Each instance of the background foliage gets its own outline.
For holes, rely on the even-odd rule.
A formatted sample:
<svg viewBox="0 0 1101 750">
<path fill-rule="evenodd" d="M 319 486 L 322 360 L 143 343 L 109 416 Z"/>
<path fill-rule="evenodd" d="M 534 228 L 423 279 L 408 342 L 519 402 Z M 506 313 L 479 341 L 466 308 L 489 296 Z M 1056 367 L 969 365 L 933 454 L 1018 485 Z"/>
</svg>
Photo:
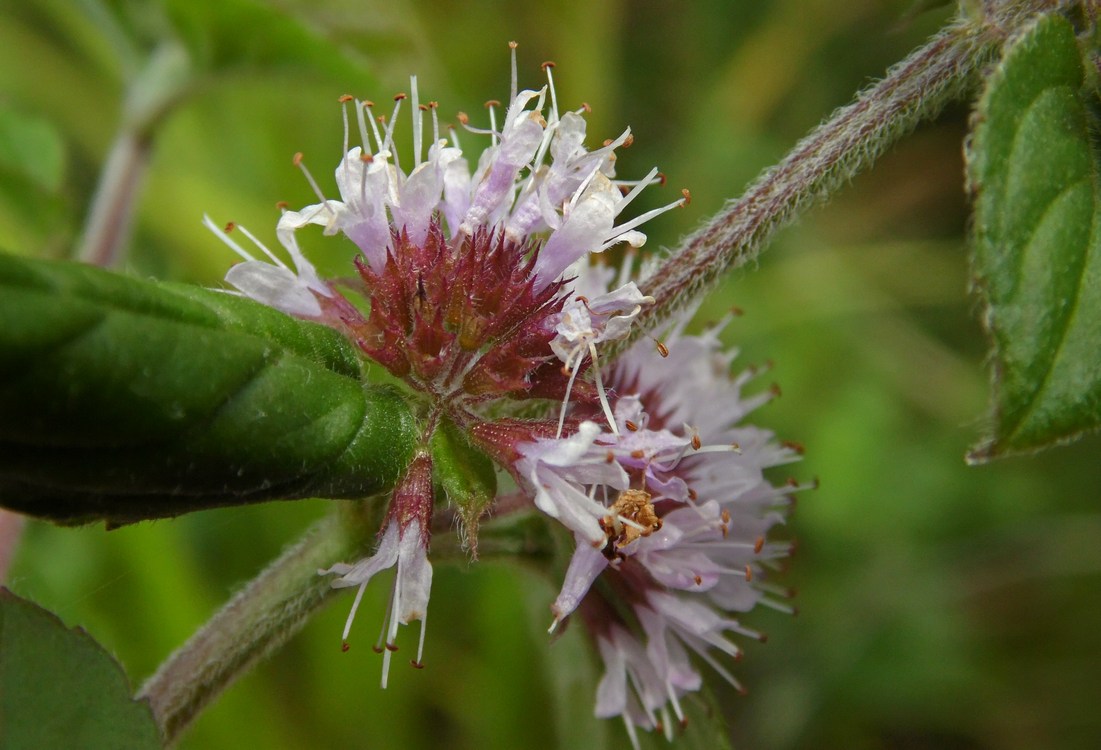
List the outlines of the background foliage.
<svg viewBox="0 0 1101 750">
<path fill-rule="evenodd" d="M 801 547 L 784 582 L 800 589 L 798 618 L 756 611 L 748 621 L 771 634 L 768 646 L 751 645 L 738 671 L 751 695 L 724 696 L 736 747 L 965 748 L 1093 747 L 1101 738 L 1101 569 L 1098 437 L 1037 456 L 968 469 L 961 458 L 978 437 L 987 407 L 986 343 L 969 296 L 961 145 L 969 112 L 962 104 L 922 129 L 826 207 L 784 233 L 755 269 L 740 270 L 710 301 L 702 317 L 717 317 L 732 304 L 746 313 L 724 333 L 749 363 L 772 359 L 785 395 L 755 418 L 809 448 L 795 475 L 823 479 L 819 491 L 802 495 L 791 529 Z M 508 92 L 507 39 L 520 40 L 521 83 L 539 85 L 538 62 L 554 58 L 561 101 L 593 103 L 593 137 L 613 136 L 630 123 L 637 141 L 621 160 L 623 174 L 640 174 L 657 163 L 675 187 L 690 187 L 694 203 L 649 226 L 652 245 L 671 244 L 782 154 L 810 127 L 940 26 L 949 9 L 905 18 L 905 0 L 656 3 L 592 0 L 520 7 L 503 1 L 447 4 L 340 0 L 306 3 L 115 3 L 105 16 L 96 2 L 2 0 L 0 32 L 0 246 L 6 251 L 65 258 L 77 239 L 99 170 L 123 116 L 124 88 L 169 28 L 178 28 L 191 72 L 156 132 L 126 268 L 136 275 L 217 285 L 232 258 L 198 222 L 204 212 L 272 239 L 277 199 L 303 205 L 312 197 L 289 159 L 300 150 L 325 187 L 341 151 L 338 95 L 349 92 L 385 101 L 417 72 L 423 97 L 439 100 L 445 118 Z M 182 748 L 234 747 L 246 741 L 265 747 L 555 747 L 606 732 L 626 744 L 619 727 L 590 721 L 591 685 L 561 690 L 586 670 L 578 628 L 550 647 L 544 635 L 553 585 L 520 566 L 484 562 L 468 568 L 437 566 L 425 671 L 399 670 L 381 692 L 372 644 L 387 586 L 371 586 L 348 653 L 340 653 L 341 604 L 319 616 L 277 656 L 245 678 L 195 724 Z M 12 589 L 86 628 L 118 655 L 136 683 L 328 505 L 322 500 L 215 511 L 112 531 L 30 525 L 9 580 Z M 329 273 L 345 273 L 348 246 L 319 240 L 308 249 Z M 547 710 L 561 693 L 577 702 L 573 712 Z M 642 197 L 656 206 L 669 198 L 656 190 Z"/>
</svg>

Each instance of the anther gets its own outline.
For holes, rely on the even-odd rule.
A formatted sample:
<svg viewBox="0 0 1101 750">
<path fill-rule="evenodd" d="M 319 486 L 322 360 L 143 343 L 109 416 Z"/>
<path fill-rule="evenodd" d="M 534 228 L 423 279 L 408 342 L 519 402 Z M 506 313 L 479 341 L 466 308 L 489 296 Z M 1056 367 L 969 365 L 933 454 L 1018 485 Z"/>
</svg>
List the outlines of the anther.
<svg viewBox="0 0 1101 750">
<path fill-rule="evenodd" d="M 384 649 L 378 645 L 374 645 L 371 647 L 374 652 L 374 653 L 379 654 L 383 653 Z"/>
<path fill-rule="evenodd" d="M 367 109 L 371 109 L 375 106 L 374 102 L 370 100 L 366 100 L 362 102 L 362 106 Z"/>
<path fill-rule="evenodd" d="M 615 455 L 611 450 L 606 453 L 605 461 L 607 464 L 611 464 L 615 462 Z"/>
<path fill-rule="evenodd" d="M 634 432 L 638 430 L 639 428 L 637 424 L 630 420 L 625 420 L 625 426 L 627 430 Z"/>
<path fill-rule="evenodd" d="M 703 585 L 702 584 L 703 580 L 701 576 L 697 574 L 697 575 L 694 576 L 694 581 L 697 586 Z"/>
<path fill-rule="evenodd" d="M 286 211 L 289 207 L 289 203 L 286 201 L 278 201 L 276 204 L 276 208 L 281 211 Z"/>
<path fill-rule="evenodd" d="M 346 641 L 343 641 L 341 645 L 341 651 L 346 653 L 350 648 L 350 644 Z"/>
<path fill-rule="evenodd" d="M 725 524 L 729 524 L 731 520 L 731 515 L 728 509 L 723 509 L 720 516 L 723 523 Z"/>
<path fill-rule="evenodd" d="M 748 582 L 752 581 L 752 570 L 751 566 L 747 564 L 745 567 L 745 580 Z"/>
<path fill-rule="evenodd" d="M 515 41 L 509 41 L 508 44 L 509 48 L 514 50 L 518 48 L 518 43 Z"/>
<path fill-rule="evenodd" d="M 581 109 L 587 114 L 591 113 L 592 109 L 590 105 L 586 102 L 581 102 Z"/>
<path fill-rule="evenodd" d="M 303 161 L 304 157 L 303 152 L 296 152 L 293 157 L 293 165 L 296 167 L 300 167 Z"/>
<path fill-rule="evenodd" d="M 786 441 L 781 441 L 781 446 L 785 447 L 800 455 L 805 454 L 805 448 L 800 442 L 784 440 Z"/>
<path fill-rule="evenodd" d="M 397 94 L 393 97 L 394 102 L 402 101 L 407 98 L 407 93 L 402 92 Z"/>
<path fill-rule="evenodd" d="M 338 98 L 339 103 L 344 104 L 354 100 L 355 97 L 349 94 L 344 94 Z"/>
<path fill-rule="evenodd" d="M 740 317 L 744 315 L 744 311 L 742 308 L 735 306 L 730 307 L 730 312 L 733 316 Z"/>
<path fill-rule="evenodd" d="M 798 481 L 794 477 L 790 477 L 785 480 L 785 484 L 788 486 L 797 488 L 799 485 Z"/>
<path fill-rule="evenodd" d="M 665 186 L 667 182 L 667 178 L 665 174 L 659 171 L 656 176 L 659 186 Z"/>
<path fill-rule="evenodd" d="M 426 104 L 419 104 L 417 108 L 421 111 L 428 111 L 430 107 Z"/>
<path fill-rule="evenodd" d="M 688 490 L 688 496 L 690 500 L 695 501 L 698 499 L 698 493 L 694 489 L 690 488 Z"/>
<path fill-rule="evenodd" d="M 411 660 L 410 665 L 416 669 L 424 669 L 424 663 L 416 660 Z"/>
<path fill-rule="evenodd" d="M 374 159 L 373 155 L 366 153 L 361 152 L 360 157 L 361 162 L 368 164 L 373 163 Z"/>
<path fill-rule="evenodd" d="M 765 539 L 763 536 L 759 536 L 755 541 L 754 546 L 754 554 L 760 554 L 763 548 L 765 543 Z"/>
<path fill-rule="evenodd" d="M 642 450 L 635 450 L 630 453 L 631 457 L 635 459 L 641 459 L 645 457 L 645 452 Z"/>
<path fill-rule="evenodd" d="M 546 70 L 549 68 L 553 68 L 557 65 L 552 61 L 544 61 L 540 66 L 542 70 Z"/>
<path fill-rule="evenodd" d="M 398 646 L 396 644 L 387 642 L 385 645 L 385 649 L 391 652 L 395 652 L 398 650 Z"/>
<path fill-rule="evenodd" d="M 225 225 L 224 230 L 227 234 L 228 233 L 232 232 L 236 226 L 234 222 L 229 222 Z"/>
<path fill-rule="evenodd" d="M 634 142 L 634 137 L 633 133 L 627 136 L 623 143 L 621 147 L 624 148 L 629 148 Z"/>
<path fill-rule="evenodd" d="M 780 397 L 782 394 L 780 386 L 776 383 L 772 383 L 769 388 L 769 392 L 775 397 Z"/>
<path fill-rule="evenodd" d="M 501 102 L 498 100 L 492 99 L 488 100 L 484 103 L 485 108 L 489 109 L 493 107 L 497 107 L 501 106 Z"/>
<path fill-rule="evenodd" d="M 698 434 L 693 434 L 691 443 L 694 450 L 700 450 L 702 446 L 701 440 Z"/>
<path fill-rule="evenodd" d="M 430 109 L 438 109 L 439 105 L 437 101 L 429 101 L 426 106 Z"/>
<path fill-rule="evenodd" d="M 465 112 L 459 111 L 456 116 L 457 120 L 463 125 L 467 125 L 469 122 L 469 116 Z"/>
<path fill-rule="evenodd" d="M 681 190 L 682 196 L 684 197 L 684 201 L 682 205 L 686 206 L 691 203 L 691 195 L 689 190 L 685 188 Z"/>
<path fill-rule="evenodd" d="M 613 143 L 613 139 L 605 139 L 603 142 L 603 146 L 606 147 L 612 144 Z"/>
</svg>

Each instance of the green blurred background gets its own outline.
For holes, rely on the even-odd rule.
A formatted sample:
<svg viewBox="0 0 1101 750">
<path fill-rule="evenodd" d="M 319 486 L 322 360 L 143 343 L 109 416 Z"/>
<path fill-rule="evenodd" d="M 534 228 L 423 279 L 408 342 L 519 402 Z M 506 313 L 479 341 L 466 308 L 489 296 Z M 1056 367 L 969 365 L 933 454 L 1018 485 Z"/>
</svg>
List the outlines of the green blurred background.
<svg viewBox="0 0 1101 750">
<path fill-rule="evenodd" d="M 746 311 L 724 333 L 747 363 L 772 359 L 784 396 L 753 416 L 808 449 L 794 476 L 821 479 L 819 491 L 802 494 L 789 530 L 800 548 L 782 582 L 799 589 L 797 618 L 760 610 L 745 620 L 770 634 L 768 645 L 751 644 L 737 671 L 750 695 L 719 694 L 738 748 L 1091 748 L 1101 744 L 1101 518 L 1095 507 L 1101 480 L 1098 437 L 1034 457 L 968 469 L 962 457 L 979 436 L 986 407 L 985 343 L 968 283 L 961 149 L 969 108 L 962 103 L 918 131 L 827 205 L 782 234 L 756 266 L 738 271 L 714 294 L 701 317 L 717 318 L 732 304 Z M 313 198 L 290 158 L 300 150 L 326 190 L 340 152 L 339 95 L 350 93 L 384 102 L 417 72 L 423 99 L 437 99 L 446 119 L 508 94 L 508 40 L 518 40 L 522 86 L 541 85 L 540 61 L 554 58 L 560 100 L 567 108 L 590 102 L 590 145 L 632 126 L 637 143 L 620 157 L 622 175 L 641 175 L 658 164 L 671 186 L 644 194 L 639 210 L 666 202 L 684 185 L 694 202 L 647 226 L 651 247 L 672 246 L 831 111 L 937 29 L 949 15 L 948 7 L 908 16 L 908 0 L 713 0 L 681 3 L 580 0 L 540 4 L 347 0 L 203 3 L 0 0 L 0 249 L 66 258 L 77 240 L 102 164 L 120 125 L 127 85 L 156 46 L 174 38 L 190 60 L 189 83 L 155 128 L 125 271 L 216 286 L 233 257 L 199 222 L 205 212 L 274 241 L 275 201 L 301 206 Z M 351 597 L 340 598 L 275 657 L 244 678 L 196 723 L 180 747 L 537 748 L 627 743 L 621 726 L 590 719 L 593 671 L 577 627 L 551 646 L 544 635 L 553 587 L 520 565 L 437 566 L 424 671 L 396 666 L 388 691 L 378 689 L 379 661 L 371 651 L 388 585 L 370 586 L 347 654 L 340 651 L 340 631 Z M 12 588 L 86 628 L 119 657 L 137 685 L 230 595 L 329 506 L 324 500 L 207 512 L 113 531 L 29 524 L 9 579 Z M 346 273 L 349 244 L 314 236 L 306 245 L 325 270 Z"/>
</svg>

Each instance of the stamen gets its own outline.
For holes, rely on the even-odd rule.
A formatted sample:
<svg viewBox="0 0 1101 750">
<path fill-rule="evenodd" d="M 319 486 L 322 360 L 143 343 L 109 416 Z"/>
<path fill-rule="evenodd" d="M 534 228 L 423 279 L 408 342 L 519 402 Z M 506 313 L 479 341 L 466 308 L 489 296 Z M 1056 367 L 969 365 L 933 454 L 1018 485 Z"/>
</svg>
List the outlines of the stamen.
<svg viewBox="0 0 1101 750">
<path fill-rule="evenodd" d="M 588 346 L 592 362 L 599 399 L 605 415 L 613 434 L 617 436 L 620 434 L 602 382 L 596 347 L 594 343 L 590 342 Z"/>
<path fill-rule="evenodd" d="M 386 126 L 385 137 L 381 150 L 391 152 L 394 159 L 394 165 L 400 169 L 399 157 L 393 141 L 393 134 L 398 118 L 402 101 L 408 97 L 405 93 L 399 93 L 394 96 L 394 107 L 389 124 Z M 380 123 L 385 121 L 380 119 Z"/>
<path fill-rule="evenodd" d="M 351 627 L 365 590 L 367 582 L 363 582 L 359 587 L 345 625 L 342 635 L 342 641 L 347 642 Z"/>
<path fill-rule="evenodd" d="M 347 103 L 355 99 L 350 95 L 342 95 L 340 98 L 343 129 L 342 150 L 341 160 L 346 180 L 349 168 L 346 157 L 349 150 L 349 121 Z"/>
<path fill-rule="evenodd" d="M 492 146 L 498 145 L 499 135 L 497 130 L 496 115 L 496 107 L 500 106 L 500 102 L 497 100 L 488 100 L 484 106 L 489 110 L 491 142 Z"/>
<path fill-rule="evenodd" d="M 299 168 L 302 172 L 324 208 L 330 215 L 335 216 L 334 210 L 329 206 L 329 202 L 324 196 L 317 183 L 304 163 L 303 152 L 297 152 L 293 158 L 294 165 Z"/>
<path fill-rule="evenodd" d="M 419 103 L 419 93 L 417 83 L 417 78 L 415 75 L 410 77 L 410 86 L 412 94 L 413 124 L 414 168 L 418 167 L 422 161 L 421 155 L 422 145 L 422 110 Z"/>
<path fill-rule="evenodd" d="M 412 663 L 414 667 L 420 669 L 424 668 L 423 657 L 423 652 L 425 640 L 427 611 L 425 611 L 420 618 L 420 631 L 418 647 L 416 660 Z"/>
<path fill-rule="evenodd" d="M 511 65 L 511 69 L 510 102 L 515 101 L 518 94 L 518 79 L 517 56 L 516 50 L 519 44 L 514 41 L 510 41 L 508 45 L 510 49 Z"/>
<path fill-rule="evenodd" d="M 203 220 L 203 224 L 219 238 L 224 243 L 242 258 L 246 261 L 251 261 L 255 262 L 256 258 L 246 251 L 221 228 L 212 221 L 209 216 L 204 214 Z"/>
<path fill-rule="evenodd" d="M 569 398 L 575 380 L 580 368 L 581 360 L 580 356 L 576 363 L 576 367 L 570 368 L 570 364 L 573 360 L 574 353 L 578 351 L 576 348 L 570 355 L 569 359 L 563 368 L 570 370 L 570 375 L 560 414 L 556 436 L 556 440 L 561 438 L 566 410 L 569 402 Z"/>
<path fill-rule="evenodd" d="M 440 135 L 438 113 L 438 102 L 434 101 L 429 101 L 427 106 L 431 113 L 433 128 L 433 143 L 437 145 L 440 141 Z"/>
<path fill-rule="evenodd" d="M 552 70 L 555 66 L 554 61 L 545 61 L 542 65 L 543 70 L 546 72 L 551 103 L 551 114 L 552 122 L 557 122 L 559 119 L 557 98 L 553 79 Z"/>
<path fill-rule="evenodd" d="M 280 259 L 259 240 L 244 226 L 237 226 L 236 228 L 258 247 L 275 264 L 285 269 L 290 269 Z"/>
<path fill-rule="evenodd" d="M 368 100 L 360 103 L 362 105 L 357 108 L 357 117 L 364 151 L 371 152 L 375 150 L 371 145 L 371 141 L 367 135 L 366 124 L 369 123 L 372 132 L 374 136 L 374 143 L 378 146 L 378 150 L 382 150 L 382 141 L 374 115 L 372 110 L 374 103 Z M 365 111 L 371 116 L 365 116 L 364 111 Z"/>
</svg>

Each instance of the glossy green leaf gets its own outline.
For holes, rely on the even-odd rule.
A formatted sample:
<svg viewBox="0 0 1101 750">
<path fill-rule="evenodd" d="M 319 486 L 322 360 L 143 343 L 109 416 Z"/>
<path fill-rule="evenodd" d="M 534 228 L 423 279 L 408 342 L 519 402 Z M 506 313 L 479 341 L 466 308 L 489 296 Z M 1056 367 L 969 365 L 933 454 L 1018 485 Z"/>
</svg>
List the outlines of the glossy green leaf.
<svg viewBox="0 0 1101 750">
<path fill-rule="evenodd" d="M 127 677 L 116 661 L 82 629 L 69 629 L 53 614 L 0 587 L 0 748 L 81 748 L 89 750 L 132 750 L 161 748 L 159 733 L 148 705 L 132 699 Z"/>
<path fill-rule="evenodd" d="M 77 523 L 103 518 L 112 524 L 168 516 L 208 507 L 302 497 L 364 497 L 391 486 L 410 456 L 414 440 L 413 416 L 402 397 L 391 389 L 364 384 L 358 354 L 344 336 L 323 326 L 301 322 L 248 300 L 199 288 L 138 281 L 88 266 L 0 257 L 0 505 L 62 522 Z"/>
<path fill-rule="evenodd" d="M 1083 100 L 1083 66 L 1073 30 L 1067 20 L 1055 15 L 1041 18 L 1009 47 L 1001 64 L 991 76 L 979 106 L 968 153 L 968 172 L 975 203 L 974 272 L 985 306 L 985 321 L 993 341 L 993 407 L 990 433 L 969 457 L 978 461 L 1004 454 L 1034 450 L 1067 440 L 1101 425 L 1101 198 L 1093 132 Z"/>
</svg>

